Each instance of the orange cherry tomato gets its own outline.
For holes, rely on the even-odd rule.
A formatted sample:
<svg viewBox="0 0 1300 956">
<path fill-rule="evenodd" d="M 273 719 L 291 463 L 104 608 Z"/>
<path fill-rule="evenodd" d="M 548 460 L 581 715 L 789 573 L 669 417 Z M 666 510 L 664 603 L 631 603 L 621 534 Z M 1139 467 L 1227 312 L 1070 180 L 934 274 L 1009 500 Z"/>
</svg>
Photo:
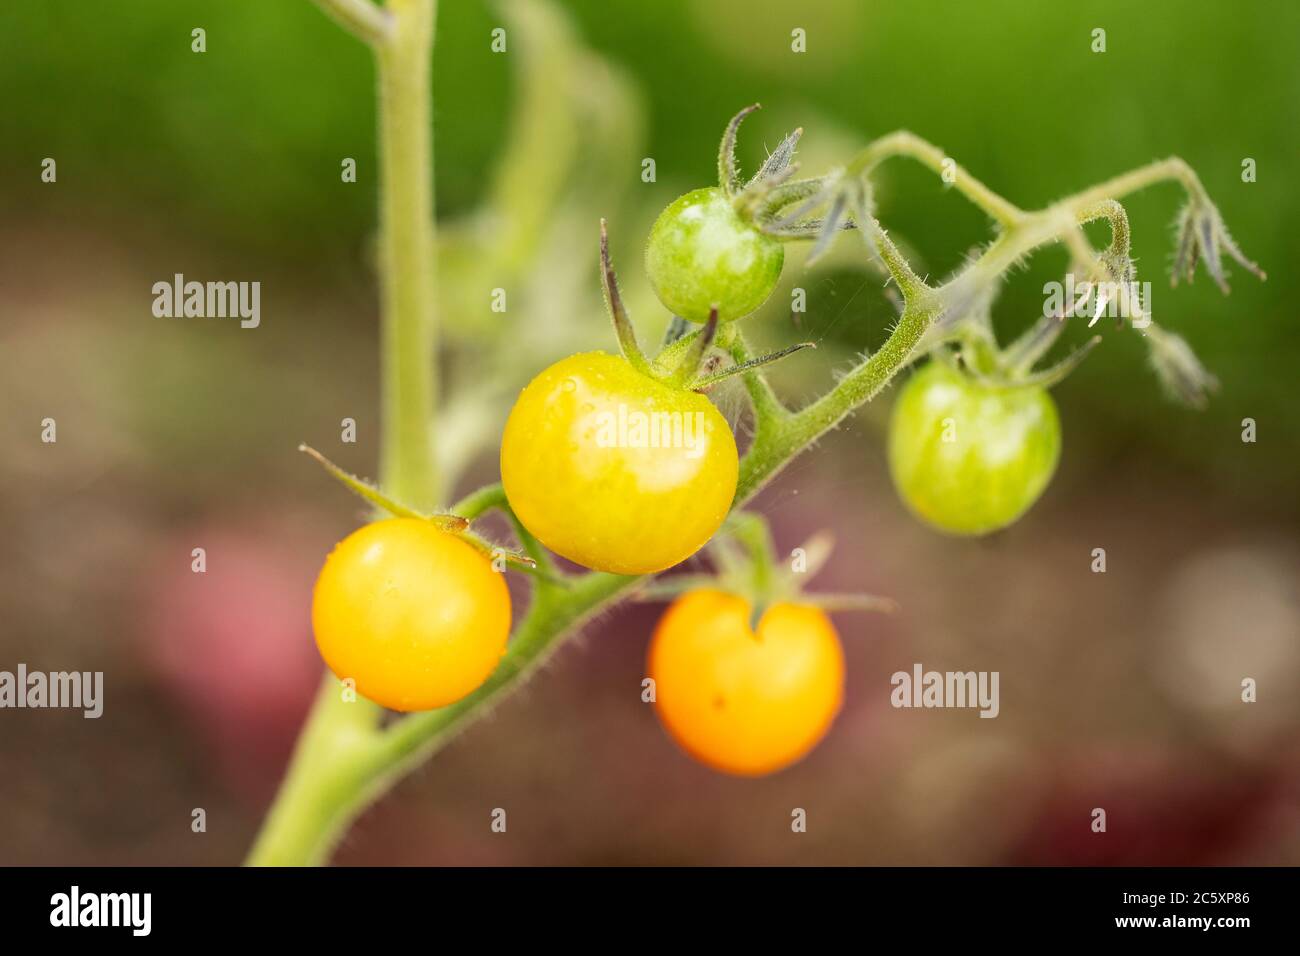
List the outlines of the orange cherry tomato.
<svg viewBox="0 0 1300 956">
<path fill-rule="evenodd" d="M 742 776 L 759 776 L 779 770 L 801 759 L 824 737 L 842 704 L 845 675 L 842 647 L 830 619 L 819 607 L 779 601 L 765 610 L 754 632 L 749 623 L 751 608 L 745 599 L 722 591 L 702 589 L 682 595 L 670 606 L 656 628 L 649 652 L 649 675 L 655 680 L 656 712 L 667 731 L 688 754 L 714 769 Z"/>
<path fill-rule="evenodd" d="M 341 679 L 354 678 L 358 693 L 392 710 L 407 711 L 430 709 L 452 703 L 478 688 L 490 675 L 505 652 L 511 624 L 511 603 L 503 575 L 494 571 L 488 559 L 464 541 L 419 519 L 402 518 L 376 521 L 350 534 L 330 553 L 316 583 L 311 614 L 317 645 L 328 667 Z"/>
</svg>

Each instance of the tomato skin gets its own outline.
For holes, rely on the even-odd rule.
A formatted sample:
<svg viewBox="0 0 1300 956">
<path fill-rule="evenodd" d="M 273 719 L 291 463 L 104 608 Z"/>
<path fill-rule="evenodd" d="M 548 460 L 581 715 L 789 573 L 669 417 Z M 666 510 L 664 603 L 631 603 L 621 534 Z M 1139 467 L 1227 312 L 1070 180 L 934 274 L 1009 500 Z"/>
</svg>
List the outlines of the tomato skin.
<svg viewBox="0 0 1300 956">
<path fill-rule="evenodd" d="M 593 352 L 570 356 L 545 369 L 524 389 L 507 419 L 501 449 L 501 476 L 508 500 L 522 524 L 552 551 L 588 568 L 624 574 L 659 572 L 680 562 L 703 546 L 722 523 L 733 501 L 738 474 L 738 455 L 734 437 L 724 418 L 704 395 L 666 385 L 635 370 L 623 357 Z M 682 428 L 680 441 L 659 440 L 659 447 L 640 447 L 633 423 L 658 412 L 676 416 Z"/>
<path fill-rule="evenodd" d="M 755 632 L 749 627 L 750 605 L 745 599 L 719 590 L 699 589 L 681 596 L 670 606 L 656 628 L 648 656 L 648 672 L 655 682 L 655 710 L 666 730 L 689 755 L 718 771 L 740 776 L 762 776 L 787 767 L 805 756 L 827 733 L 843 702 L 845 667 L 841 644 L 831 621 L 819 607 L 780 601 L 766 609 Z"/>
<path fill-rule="evenodd" d="M 770 296 L 781 274 L 785 253 L 781 242 L 742 220 L 720 188 L 707 188 L 686 193 L 668 206 L 653 225 L 646 249 L 645 263 L 651 285 L 663 305 L 679 317 L 699 323 L 707 322 L 712 305 L 718 305 L 720 321 L 730 321 L 752 313 Z"/>
<path fill-rule="evenodd" d="M 352 533 L 331 551 L 316 583 L 312 609 L 313 629 L 322 658 L 337 677 L 354 679 L 358 693 L 390 709 L 401 711 L 425 710 L 453 703 L 479 687 L 492 673 L 506 649 L 511 623 L 511 603 L 503 575 L 494 571 L 488 559 L 464 541 L 418 519 L 396 518 L 373 522 Z"/>
<path fill-rule="evenodd" d="M 1055 404 L 1046 390 L 1036 386 L 996 389 L 981 385 L 942 362 L 931 361 L 905 383 L 891 412 L 887 451 L 891 476 L 902 499 L 917 516 L 939 530 L 956 535 L 981 535 L 1006 527 L 1021 517 L 1044 492 L 1058 464 L 1061 444 L 1061 428 Z M 944 441 L 946 431 L 954 440 Z"/>
</svg>

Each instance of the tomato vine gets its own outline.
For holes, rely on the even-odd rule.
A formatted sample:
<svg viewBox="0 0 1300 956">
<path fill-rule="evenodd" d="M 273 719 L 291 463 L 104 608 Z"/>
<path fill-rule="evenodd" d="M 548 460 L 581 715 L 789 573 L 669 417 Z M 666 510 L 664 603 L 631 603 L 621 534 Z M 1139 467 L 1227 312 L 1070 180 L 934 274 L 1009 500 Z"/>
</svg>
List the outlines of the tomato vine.
<svg viewBox="0 0 1300 956">
<path fill-rule="evenodd" d="M 1023 210 L 953 163 L 939 148 L 908 132 L 894 132 L 871 143 L 843 167 L 817 179 L 794 180 L 792 157 L 799 130 L 785 140 L 752 182 L 741 188 L 732 155 L 737 129 L 746 109 L 727 127 L 719 157 L 720 194 L 752 224 L 780 241 L 812 240 L 817 256 L 850 227 L 865 245 L 866 256 L 901 293 L 902 311 L 888 339 L 820 397 L 799 409 L 788 407 L 773 390 L 736 322 L 719 325 L 716 317 L 693 334 L 729 359 L 749 398 L 752 436 L 739 464 L 732 518 L 744 522 L 743 507 L 792 460 L 880 391 L 922 354 L 953 350 L 970 372 L 1026 376 L 1061 324 L 1047 324 L 1002 350 L 992 333 L 988 310 L 1007 271 L 1043 245 L 1062 242 L 1084 274 L 1098 281 L 1131 275 L 1127 219 L 1119 199 L 1164 180 L 1180 183 L 1188 197 L 1180 221 L 1174 279 L 1188 279 L 1199 261 L 1225 291 L 1224 256 L 1263 276 L 1239 250 L 1192 168 L 1177 157 L 1155 162 L 1068 196 L 1039 210 Z M 489 485 L 462 498 L 442 520 L 449 533 L 493 510 L 506 514 L 533 569 L 529 607 L 514 627 L 506 653 L 480 687 L 451 704 L 384 722 L 381 708 L 363 699 L 346 701 L 332 675 L 323 684 L 278 796 L 250 855 L 252 864 L 311 864 L 324 862 L 354 815 L 524 681 L 593 615 L 652 584 L 650 578 L 595 571 L 573 574 L 557 570 L 547 551 L 516 516 L 501 485 Z M 363 0 L 317 0 L 318 4 L 374 49 L 379 67 L 383 402 L 382 495 L 418 512 L 429 512 L 438 488 L 433 434 L 437 340 L 432 278 L 436 253 L 432 202 L 429 75 L 436 0 L 390 0 L 384 9 Z M 988 214 L 997 230 L 992 241 L 957 273 L 935 285 L 919 277 L 875 217 L 871 184 L 878 165 L 894 157 L 911 157 L 951 180 L 958 192 Z M 1155 369 L 1171 391 L 1190 402 L 1201 401 L 1214 382 L 1182 339 L 1149 322 L 1143 328 Z M 1111 223 L 1112 245 L 1101 254 L 1092 248 L 1081 227 L 1098 218 Z M 664 354 L 678 359 L 699 339 L 686 334 L 668 346 Z M 708 387 L 712 379 L 695 376 L 674 386 Z M 698 322 L 700 297 L 690 299 Z"/>
</svg>

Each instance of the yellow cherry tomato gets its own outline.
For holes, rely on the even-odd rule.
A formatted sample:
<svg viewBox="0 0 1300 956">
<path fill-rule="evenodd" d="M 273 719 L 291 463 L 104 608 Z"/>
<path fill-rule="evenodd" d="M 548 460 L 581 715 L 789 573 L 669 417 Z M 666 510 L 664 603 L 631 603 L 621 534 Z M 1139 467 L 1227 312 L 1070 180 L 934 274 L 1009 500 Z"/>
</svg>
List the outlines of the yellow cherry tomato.
<svg viewBox="0 0 1300 956">
<path fill-rule="evenodd" d="M 656 573 L 683 561 L 705 544 L 721 524 L 732 504 L 738 477 L 738 457 L 734 436 L 721 414 L 702 394 L 670 386 L 637 371 L 622 357 L 596 352 L 573 355 L 544 370 L 523 390 L 507 420 L 501 450 L 501 477 L 510 505 L 523 525 L 552 551 L 588 568 L 624 574 Z"/>
<path fill-rule="evenodd" d="M 486 557 L 462 540 L 418 519 L 400 518 L 374 522 L 352 533 L 337 545 L 327 559 L 315 586 L 312 615 L 316 643 L 326 664 L 340 679 L 353 678 L 360 694 L 388 708 L 401 711 L 425 710 L 450 704 L 478 688 L 495 669 L 506 648 L 511 622 L 511 603 L 503 575 L 494 571 Z"/>
<path fill-rule="evenodd" d="M 702 589 L 683 594 L 669 608 L 657 626 L 649 653 L 649 675 L 655 680 L 656 712 L 667 731 L 688 754 L 716 770 L 743 776 L 759 776 L 779 770 L 801 759 L 824 737 L 842 704 L 845 673 L 842 645 L 828 616 L 817 607 L 780 601 L 765 609 L 756 632 L 749 625 L 751 609 L 746 599 L 721 591 Z"/>
</svg>

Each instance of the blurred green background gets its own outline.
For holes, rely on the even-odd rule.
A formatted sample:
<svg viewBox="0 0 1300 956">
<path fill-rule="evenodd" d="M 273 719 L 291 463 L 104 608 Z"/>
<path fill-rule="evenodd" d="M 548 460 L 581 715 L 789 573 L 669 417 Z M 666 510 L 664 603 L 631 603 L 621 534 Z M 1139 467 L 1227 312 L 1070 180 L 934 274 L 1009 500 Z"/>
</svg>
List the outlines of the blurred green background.
<svg viewBox="0 0 1300 956">
<path fill-rule="evenodd" d="M 1092 409 L 1088 420 L 1135 441 L 1156 442 L 1188 468 L 1214 471 L 1216 456 L 1201 454 L 1205 430 L 1226 434 L 1245 415 L 1260 419 L 1264 438 L 1253 452 L 1275 464 L 1252 475 L 1274 495 L 1293 487 L 1286 464 L 1300 434 L 1285 388 L 1298 334 L 1282 304 L 1296 301 L 1297 195 L 1287 171 L 1299 145 L 1293 105 L 1300 92 L 1295 43 L 1300 10 L 1285 0 L 1209 5 L 1099 3 L 1023 5 L 1017 2 L 807 3 L 797 13 L 780 2 L 620 4 L 565 2 L 586 42 L 628 74 L 645 112 L 639 153 L 656 159 L 659 182 L 642 186 L 638 154 L 623 169 L 601 168 L 599 177 L 641 192 L 636 201 L 648 209 L 712 175 L 712 146 L 726 117 L 751 100 L 767 104 L 742 138 L 742 156 L 753 164 L 791 123 L 807 127 L 806 146 L 828 165 L 849 155 L 839 146 L 903 127 L 935 140 L 985 181 L 1025 207 L 1040 204 L 1108 175 L 1169 154 L 1182 155 L 1197 169 L 1243 247 L 1271 273 L 1267 286 L 1239 274 L 1232 298 L 1223 299 L 1204 281 L 1171 290 L 1166 279 L 1177 187 L 1154 188 L 1130 201 L 1139 278 L 1154 281 L 1156 318 L 1187 337 L 1224 384 L 1220 398 L 1204 416 L 1188 417 L 1159 398 L 1142 372 L 1143 350 L 1134 336 L 1118 337 L 1063 390 Z M 112 224 L 117 232 L 191 236 L 220 254 L 255 261 L 263 269 L 316 270 L 356 247 L 374 224 L 373 76 L 368 52 L 305 1 L 127 2 L 102 11 L 77 0 L 50 0 L 39 4 L 8 4 L 0 15 L 6 52 L 0 67 L 8 104 L 1 121 L 6 219 Z M 485 38 L 504 16 L 486 3 L 443 3 L 435 58 L 437 194 L 440 215 L 455 218 L 483 199 L 510 122 L 512 56 L 492 53 Z M 885 168 L 881 215 L 921 253 L 921 266 L 942 274 L 987 233 L 982 216 L 905 161 Z M 1041 309 L 1041 285 L 1060 273 L 1065 256 L 1047 252 L 1010 288 L 998 311 L 1010 329 Z M 863 320 L 879 334 L 878 296 L 862 295 L 846 306 L 815 299 L 808 321 L 830 325 L 846 344 L 860 345 Z M 59 188 L 46 190 L 31 172 L 45 155 L 60 159 Z M 335 173 L 341 156 L 359 158 L 360 182 L 344 187 Z M 208 53 L 194 55 L 186 38 L 195 24 L 208 31 Z M 792 24 L 809 32 L 809 53 L 790 52 Z M 1091 53 L 1091 29 L 1107 29 L 1107 52 Z M 1256 160 L 1258 181 L 1241 182 L 1241 161 Z"/>
<path fill-rule="evenodd" d="M 1270 274 L 1264 284 L 1236 269 L 1228 298 L 1207 277 L 1170 289 L 1167 274 L 1179 189 L 1163 184 L 1128 200 L 1139 279 L 1152 281 L 1155 320 L 1184 336 L 1222 383 L 1207 411 L 1189 412 L 1163 397 L 1136 334 L 1116 330 L 1057 392 L 1067 443 L 1059 479 L 1026 521 L 992 543 L 947 542 L 912 524 L 889 490 L 880 449 L 887 396 L 794 467 L 763 501 L 785 546 L 833 524 L 844 542 L 831 584 L 896 594 L 906 610 L 900 621 L 843 620 L 855 676 L 837 734 L 800 768 L 756 785 L 712 778 L 675 753 L 632 697 L 653 611 L 621 611 L 518 698 L 368 816 L 340 859 L 361 862 L 1300 862 L 1295 749 L 1300 662 L 1296 597 L 1300 462 L 1297 191 L 1300 6 L 1292 2 L 782 2 L 771 0 L 637 3 L 443 0 L 434 59 L 436 177 L 447 389 L 443 443 L 466 485 L 496 477 L 492 453 L 511 394 L 555 354 L 611 346 L 595 279 L 596 220 L 605 215 L 635 318 L 653 334 L 666 319 L 644 285 L 639 245 L 654 214 L 679 193 L 712 180 L 721 127 L 745 103 L 765 104 L 741 132 L 741 163 L 751 171 L 788 128 L 804 126 L 803 168 L 821 173 L 876 135 L 904 127 L 930 139 L 1014 203 L 1033 207 L 1155 158 L 1178 154 L 1196 169 L 1242 248 Z M 307 439 L 364 474 L 376 464 L 374 75 L 369 53 L 306 0 L 45 0 L 0 6 L 0 436 L 4 436 L 0 664 L 106 670 L 110 709 L 99 723 L 63 714 L 0 712 L 0 862 L 232 862 L 239 859 L 275 780 L 318 671 L 304 615 L 311 579 L 324 552 L 360 512 L 293 451 Z M 792 254 L 780 291 L 752 322 L 765 345 L 813 337 L 824 347 L 783 364 L 775 378 L 796 402 L 820 392 L 857 351 L 880 343 L 895 315 L 850 235 L 812 272 Z M 982 216 L 921 168 L 899 159 L 881 170 L 879 215 L 925 275 L 942 276 L 990 233 Z M 996 722 L 888 711 L 886 675 L 915 661 L 1003 667 L 1004 716 Z M 262 328 L 153 319 L 149 286 L 179 271 L 198 279 L 260 279 Z M 1060 277 L 1066 255 L 1053 248 L 1013 275 L 993 314 L 1005 337 L 1041 315 L 1043 283 Z M 1102 850 L 1062 822 L 1101 800 L 1089 780 L 1144 826 Z M 531 803 L 540 822 L 507 845 L 487 842 L 486 813 L 504 793 Z M 1206 701 L 1231 692 L 1248 666 L 1266 669 L 1270 690 L 1249 718 Z M 835 823 L 792 847 L 781 821 L 816 793 Z M 1085 569 L 1091 547 L 1112 551 L 1105 587 Z M 808 289 L 808 311 L 793 328 L 787 306 L 792 285 Z M 203 544 L 212 556 L 206 579 L 189 573 L 189 550 Z M 191 806 L 218 820 L 202 838 L 189 833 Z M 358 420 L 357 446 L 336 443 L 342 417 Z M 510 288 L 507 317 L 489 312 L 489 291 Z M 38 443 L 42 417 L 59 420 L 57 446 Z M 509 52 L 492 53 L 488 34 L 505 23 Z M 357 158 L 358 183 L 340 182 L 341 158 Z M 57 159 L 58 183 L 40 182 L 43 158 Z M 1240 442 L 1244 417 L 1258 421 L 1258 443 Z M 807 53 L 791 52 L 792 28 L 807 31 Z M 190 51 L 192 28 L 206 29 L 207 52 Z M 642 158 L 655 159 L 656 182 L 641 181 Z M 1106 53 L 1091 52 L 1096 27 L 1106 29 Z M 1246 157 L 1257 162 L 1257 182 L 1241 182 Z"/>
</svg>

